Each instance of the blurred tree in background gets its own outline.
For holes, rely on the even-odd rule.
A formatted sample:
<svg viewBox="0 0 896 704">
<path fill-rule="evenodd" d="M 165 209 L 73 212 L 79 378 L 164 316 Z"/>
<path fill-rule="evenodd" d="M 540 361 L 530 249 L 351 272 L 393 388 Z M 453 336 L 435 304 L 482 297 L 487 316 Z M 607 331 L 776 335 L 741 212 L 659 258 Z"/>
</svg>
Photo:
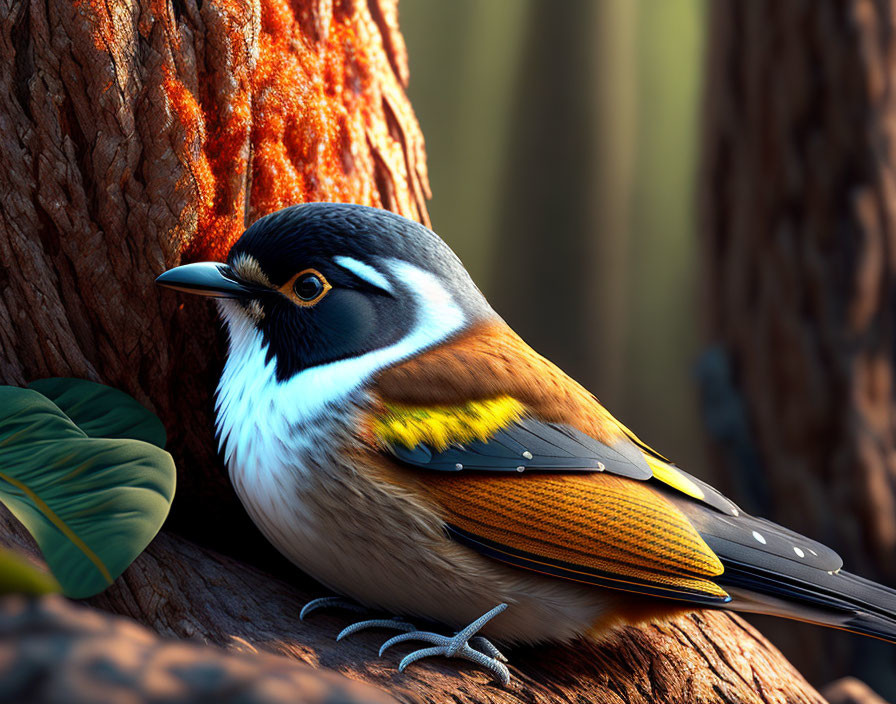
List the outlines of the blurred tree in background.
<svg viewBox="0 0 896 704">
<path fill-rule="evenodd" d="M 614 413 L 657 447 L 700 474 L 703 466 L 702 439 L 690 366 L 698 351 L 698 314 L 694 307 L 696 266 L 694 189 L 704 10 L 700 0 L 652 1 L 455 0 L 404 0 L 400 16 L 412 63 L 410 94 L 426 138 L 434 197 L 429 207 L 434 227 L 456 250 L 495 307 L 527 341 L 595 392 Z"/>
<path fill-rule="evenodd" d="M 400 13 L 412 63 L 410 93 L 426 137 L 434 196 L 431 206 L 433 226 L 456 249 L 497 309 L 532 345 L 580 380 L 643 438 L 695 473 L 716 482 L 745 506 L 829 543 L 841 552 L 851 569 L 893 584 L 896 579 L 892 399 L 892 199 L 890 147 L 893 4 L 587 0 L 455 0 L 403 0 Z M 854 672 L 890 698 L 896 698 L 895 651 L 869 640 L 767 618 L 760 625 L 815 685 Z M 710 462 L 702 451 L 707 435 L 714 438 Z M 698 392 L 704 395 L 705 418 L 698 413 Z"/>
<path fill-rule="evenodd" d="M 794 3 L 729 1 L 712 3 L 701 192 L 705 293 L 708 332 L 719 354 L 712 364 L 727 367 L 734 394 L 742 396 L 744 428 L 724 430 L 717 463 L 730 477 L 761 475 L 767 491 L 749 507 L 837 548 L 849 570 L 892 585 L 896 580 L 896 417 L 893 404 L 894 318 L 896 295 L 896 183 L 893 179 L 896 75 L 893 2 Z M 798 624 L 762 623 L 762 627 L 810 680 L 817 682 L 850 670 L 890 698 L 896 697 L 896 649 L 870 640 L 816 633 Z M 743 452 L 732 452 L 727 440 L 747 437 L 759 462 L 743 462 Z"/>
</svg>

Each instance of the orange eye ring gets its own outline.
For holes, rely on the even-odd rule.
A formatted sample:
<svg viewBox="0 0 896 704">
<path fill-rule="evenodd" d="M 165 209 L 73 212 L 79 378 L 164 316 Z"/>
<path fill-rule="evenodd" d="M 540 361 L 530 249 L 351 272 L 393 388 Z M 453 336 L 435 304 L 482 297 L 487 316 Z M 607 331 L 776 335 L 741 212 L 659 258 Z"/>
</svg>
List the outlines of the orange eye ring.
<svg viewBox="0 0 896 704">
<path fill-rule="evenodd" d="M 299 272 L 292 277 L 282 286 L 278 290 L 295 304 L 301 307 L 313 307 L 333 288 L 324 275 L 314 268 L 309 268 Z M 301 295 L 297 288 L 297 284 L 304 283 L 303 278 L 311 285 L 305 287 L 311 295 L 310 297 Z M 317 290 L 313 289 L 316 284 Z"/>
</svg>

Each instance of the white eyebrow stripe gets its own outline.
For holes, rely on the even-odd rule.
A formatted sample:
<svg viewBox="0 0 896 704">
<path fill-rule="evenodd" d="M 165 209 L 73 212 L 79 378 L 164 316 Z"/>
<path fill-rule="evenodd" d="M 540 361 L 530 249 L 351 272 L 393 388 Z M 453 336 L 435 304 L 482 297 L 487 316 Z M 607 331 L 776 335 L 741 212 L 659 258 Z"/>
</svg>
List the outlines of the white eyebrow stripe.
<svg viewBox="0 0 896 704">
<path fill-rule="evenodd" d="M 340 255 L 334 257 L 334 262 L 338 265 L 344 268 L 376 287 L 390 293 L 394 292 L 392 284 L 383 274 L 373 267 L 361 261 L 351 257 Z"/>
</svg>

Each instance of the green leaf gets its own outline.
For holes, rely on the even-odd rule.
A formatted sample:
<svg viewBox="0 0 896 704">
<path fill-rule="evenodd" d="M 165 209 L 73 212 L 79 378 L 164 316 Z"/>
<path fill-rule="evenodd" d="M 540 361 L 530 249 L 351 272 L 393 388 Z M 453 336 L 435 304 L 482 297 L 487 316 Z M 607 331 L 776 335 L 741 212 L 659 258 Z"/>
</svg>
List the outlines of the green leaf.
<svg viewBox="0 0 896 704">
<path fill-rule="evenodd" d="M 100 592 L 119 576 L 155 536 L 167 516 L 175 488 L 175 467 L 170 455 L 153 443 L 120 437 L 132 427 L 141 438 L 159 437 L 149 424 L 132 421 L 139 416 L 130 397 L 121 414 L 131 419 L 123 424 L 109 402 L 119 394 L 99 393 L 90 382 L 84 388 L 86 398 L 98 399 L 106 412 L 91 412 L 86 402 L 78 399 L 72 384 L 56 396 L 91 430 L 86 432 L 46 396 L 34 390 L 0 386 L 0 499 L 33 535 L 66 595 L 80 599 Z M 103 437 L 102 418 L 108 419 L 111 437 Z M 46 384 L 48 394 L 59 390 L 61 385 Z"/>
<path fill-rule="evenodd" d="M 47 397 L 87 435 L 96 438 L 125 438 L 145 441 L 164 449 L 166 442 L 166 433 L 163 425 L 158 418 L 129 395 L 117 389 L 83 379 L 65 378 L 48 378 L 32 382 L 27 386 Z"/>
<path fill-rule="evenodd" d="M 51 575 L 35 567 L 24 558 L 9 550 L 0 548 L 0 595 L 17 594 L 38 595 L 61 591 L 60 585 Z"/>
</svg>

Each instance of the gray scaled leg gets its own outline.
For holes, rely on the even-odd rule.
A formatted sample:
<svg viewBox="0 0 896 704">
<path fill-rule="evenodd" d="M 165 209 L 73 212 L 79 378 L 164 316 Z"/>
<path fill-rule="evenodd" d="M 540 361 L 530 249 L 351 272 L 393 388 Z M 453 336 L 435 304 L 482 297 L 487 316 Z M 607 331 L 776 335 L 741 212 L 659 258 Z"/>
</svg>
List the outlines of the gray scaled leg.
<svg viewBox="0 0 896 704">
<path fill-rule="evenodd" d="M 441 656 L 466 659 L 481 665 L 496 675 L 501 684 L 505 686 L 509 683 L 509 671 L 505 665 L 507 658 L 486 637 L 474 635 L 485 624 L 507 608 L 507 604 L 501 604 L 479 618 L 453 637 L 448 637 L 425 631 L 418 631 L 413 625 L 400 617 L 369 619 L 357 622 L 343 629 L 336 637 L 337 641 L 366 629 L 379 628 L 399 630 L 405 632 L 385 642 L 379 652 L 380 656 L 390 647 L 400 642 L 415 640 L 433 643 L 435 647 L 420 649 L 406 656 L 398 666 L 401 672 L 410 664 L 420 659 L 431 656 Z M 318 609 L 339 608 L 361 613 L 369 612 L 367 608 L 343 597 L 332 596 L 315 599 L 305 604 L 300 613 L 300 621 Z"/>
<path fill-rule="evenodd" d="M 400 617 L 386 619 L 371 619 L 357 622 L 343 629 L 337 636 L 337 641 L 366 629 L 375 628 L 381 628 L 399 630 L 408 633 L 415 633 L 419 632 L 412 624 Z M 482 636 L 474 636 L 468 641 L 469 645 L 485 655 L 496 659 L 502 662 L 507 662 L 507 658 L 486 638 Z M 384 645 L 380 652 L 380 656 L 388 645 Z"/>
<path fill-rule="evenodd" d="M 426 631 L 410 631 L 396 636 L 386 641 L 380 649 L 380 655 L 395 644 L 407 641 L 421 641 L 431 643 L 433 647 L 416 650 L 403 658 L 399 665 L 399 671 L 403 671 L 410 664 L 426 657 L 437 656 L 465 659 L 480 665 L 492 672 L 503 687 L 509 683 L 510 673 L 505 664 L 507 660 L 493 644 L 485 638 L 475 635 L 484 625 L 507 608 L 507 603 L 502 603 L 481 616 L 456 634 L 450 637 Z M 471 643 L 477 645 L 479 649 L 472 647 Z"/>
</svg>

